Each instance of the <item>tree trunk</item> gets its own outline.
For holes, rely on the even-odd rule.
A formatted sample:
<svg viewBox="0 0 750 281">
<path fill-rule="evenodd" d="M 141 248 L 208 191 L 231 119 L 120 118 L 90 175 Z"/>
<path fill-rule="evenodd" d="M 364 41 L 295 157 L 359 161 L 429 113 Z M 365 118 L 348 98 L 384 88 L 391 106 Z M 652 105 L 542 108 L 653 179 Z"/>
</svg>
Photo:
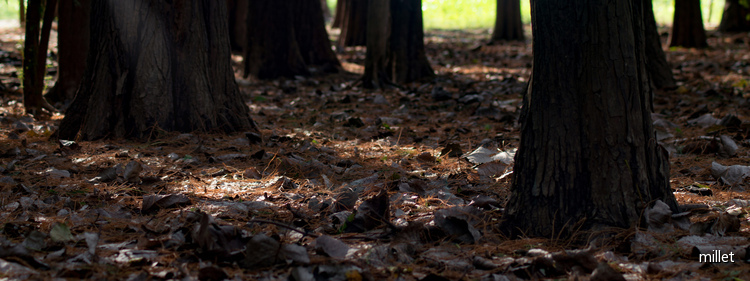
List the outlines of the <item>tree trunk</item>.
<svg viewBox="0 0 750 281">
<path fill-rule="evenodd" d="M 314 1 L 304 0 L 286 0 L 295 3 L 293 8 L 294 32 L 296 41 L 303 59 L 307 66 L 316 66 L 313 70 L 331 73 L 337 72 L 341 69 L 341 65 L 331 45 L 326 28 L 322 10 L 320 5 Z"/>
<path fill-rule="evenodd" d="M 324 19 L 324 23 L 330 21 L 331 19 L 331 12 L 330 8 L 329 8 L 326 0 L 320 0 L 320 4 L 322 9 Z"/>
<path fill-rule="evenodd" d="M 54 112 L 54 108 L 47 103 L 42 94 L 44 87 L 44 77 L 46 73 L 46 61 L 49 38 L 57 0 L 49 0 L 43 5 L 41 0 L 30 0 L 28 4 L 26 31 L 25 35 L 23 69 L 24 106 L 27 113 L 34 114 L 41 113 L 42 107 Z M 46 6 L 41 31 L 40 29 L 41 11 L 43 6 Z"/>
<path fill-rule="evenodd" d="M 521 19 L 520 0 L 497 0 L 497 13 L 495 25 L 491 39 L 494 42 L 506 40 L 511 41 L 523 41 L 524 39 L 523 24 Z"/>
<path fill-rule="evenodd" d="M 689 48 L 704 48 L 708 46 L 707 42 L 701 14 L 700 0 L 675 0 L 675 10 L 672 31 L 670 35 L 669 44 L 670 47 L 675 47 L 677 46 Z"/>
<path fill-rule="evenodd" d="M 365 46 L 367 42 L 366 36 L 369 31 L 367 26 L 368 22 L 368 7 L 370 0 L 342 0 L 347 2 L 343 16 L 343 20 L 337 46 L 341 49 L 351 46 Z"/>
<path fill-rule="evenodd" d="M 250 0 L 227 0 L 228 13 L 229 17 L 229 32 L 232 51 L 243 52 L 247 41 L 247 37 L 248 32 L 247 27 L 247 17 L 249 9 L 249 4 Z"/>
<path fill-rule="evenodd" d="M 389 83 L 386 70 L 388 55 L 388 44 L 390 32 L 390 25 L 391 21 L 390 16 L 390 0 L 369 0 L 368 14 L 367 19 L 367 43 L 365 65 L 365 69 L 363 79 L 363 86 L 366 88 L 382 88 L 385 84 Z"/>
<path fill-rule="evenodd" d="M 427 77 L 434 77 L 434 72 L 430 65 L 425 53 L 421 3 L 421 0 L 391 0 L 392 27 L 390 39 L 391 43 L 390 59 L 388 60 L 389 78 L 396 83 L 407 83 Z"/>
<path fill-rule="evenodd" d="M 274 79 L 280 77 L 293 77 L 297 75 L 310 75 L 296 40 L 294 26 L 291 1 L 259 0 L 257 1 L 250 1 L 247 26 L 248 30 L 247 39 L 248 41 L 244 61 L 245 77 L 252 75 L 260 79 Z"/>
<path fill-rule="evenodd" d="M 337 0 L 335 11 L 334 20 L 333 18 L 332 27 L 335 28 L 341 28 L 343 24 L 344 18 L 345 17 L 346 5 L 352 1 L 350 0 Z"/>
<path fill-rule="evenodd" d="M 20 25 L 22 28 L 25 27 L 26 21 L 26 17 L 25 12 L 26 8 L 25 7 L 25 0 L 19 0 L 19 17 Z"/>
<path fill-rule="evenodd" d="M 86 61 L 89 44 L 90 24 L 89 26 L 90 14 L 90 0 L 62 0 L 59 2 L 58 17 L 58 64 L 57 81 L 55 85 L 45 96 L 48 101 L 68 103 L 73 101 L 76 92 L 83 78 L 86 65 Z"/>
<path fill-rule="evenodd" d="M 41 93 L 43 85 L 37 85 L 38 70 L 37 55 L 39 47 L 40 22 L 41 18 L 41 9 L 42 5 L 41 0 L 29 0 L 28 5 L 28 10 L 26 14 L 26 23 L 23 58 L 23 75 L 24 105 L 27 112 L 34 114 L 40 109 L 42 104 Z"/>
<path fill-rule="evenodd" d="M 750 31 L 750 8 L 741 5 L 739 0 L 726 0 L 723 12 L 722 18 L 718 27 L 718 31 L 725 32 L 746 32 Z"/>
<path fill-rule="evenodd" d="M 227 20 L 226 2 L 211 0 L 162 1 L 157 0 L 140 1 L 92 1 L 91 44 L 83 83 L 60 126 L 58 137 L 62 139 L 80 139 L 89 140 L 107 137 L 120 137 L 141 138 L 150 137 L 160 130 L 185 132 L 218 130 L 229 132 L 256 128 L 239 93 L 230 64 L 230 52 Z"/>
<path fill-rule="evenodd" d="M 646 66 L 652 82 L 656 88 L 672 88 L 676 86 L 671 67 L 667 61 L 666 56 L 662 47 L 653 11 L 651 0 L 643 0 L 644 11 L 646 50 Z"/>
<path fill-rule="evenodd" d="M 650 89 L 645 63 L 645 42 L 641 1 L 615 0 L 611 1 L 589 0 L 563 1 L 553 0 L 532 0 L 532 18 L 534 65 L 523 112 L 520 146 L 516 158 L 511 196 L 501 226 L 512 236 L 524 235 L 557 238 L 571 237 L 576 231 L 602 227 L 628 228 L 641 223 L 644 208 L 659 198 L 677 212 L 676 201 L 669 186 L 669 164 L 666 153 L 655 141 L 650 115 L 652 111 Z"/>
</svg>

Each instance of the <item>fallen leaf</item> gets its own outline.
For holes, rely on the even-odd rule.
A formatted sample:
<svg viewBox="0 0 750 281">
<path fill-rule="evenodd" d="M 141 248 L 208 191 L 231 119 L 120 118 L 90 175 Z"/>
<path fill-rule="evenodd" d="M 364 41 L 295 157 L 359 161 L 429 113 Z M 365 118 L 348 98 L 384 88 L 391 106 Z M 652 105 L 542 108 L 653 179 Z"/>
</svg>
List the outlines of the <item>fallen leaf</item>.
<svg viewBox="0 0 750 281">
<path fill-rule="evenodd" d="M 315 250 L 323 253 L 330 257 L 341 259 L 345 258 L 349 250 L 349 246 L 339 240 L 326 235 L 322 235 L 315 239 L 312 244 Z"/>
<path fill-rule="evenodd" d="M 192 203 L 190 199 L 186 195 L 180 194 L 171 194 L 167 195 L 147 195 L 143 197 L 142 206 L 141 211 L 145 213 L 156 211 L 160 209 L 163 209 L 188 205 Z"/>
</svg>

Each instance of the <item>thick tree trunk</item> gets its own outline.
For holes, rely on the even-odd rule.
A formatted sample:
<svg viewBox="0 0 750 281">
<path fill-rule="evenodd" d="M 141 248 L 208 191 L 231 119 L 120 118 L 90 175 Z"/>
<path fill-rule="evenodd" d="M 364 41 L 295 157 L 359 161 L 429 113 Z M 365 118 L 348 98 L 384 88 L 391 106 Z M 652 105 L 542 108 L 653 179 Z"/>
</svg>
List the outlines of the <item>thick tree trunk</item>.
<svg viewBox="0 0 750 281">
<path fill-rule="evenodd" d="M 252 75 L 260 79 L 274 79 L 280 77 L 293 77 L 297 75 L 310 75 L 296 40 L 292 10 L 294 3 L 290 1 L 264 0 L 250 1 L 248 16 L 248 24 L 247 45 L 244 62 L 245 77 Z"/>
<path fill-rule="evenodd" d="M 59 2 L 58 15 L 58 66 L 57 81 L 55 85 L 45 96 L 50 102 L 58 102 L 69 103 L 75 98 L 75 94 L 83 78 L 86 65 L 87 52 L 89 47 L 90 13 L 90 0 L 62 0 Z"/>
<path fill-rule="evenodd" d="M 247 27 L 247 17 L 249 9 L 249 4 L 251 0 L 227 0 L 229 27 L 229 31 L 231 46 L 233 51 L 240 52 L 244 51 L 244 48 L 247 43 L 247 37 L 248 32 Z"/>
<path fill-rule="evenodd" d="M 669 44 L 670 47 L 675 47 L 677 46 L 689 48 L 704 48 L 708 46 L 707 42 L 701 14 L 700 0 L 675 0 L 675 10 L 672 31 L 670 35 Z"/>
<path fill-rule="evenodd" d="M 343 20 L 337 46 L 341 49 L 351 46 L 364 46 L 368 43 L 366 37 L 369 30 L 367 26 L 368 22 L 368 8 L 370 0 L 341 0 L 347 2 L 344 6 L 345 10 L 343 16 Z"/>
<path fill-rule="evenodd" d="M 343 24 L 345 15 L 346 7 L 347 4 L 351 2 L 351 0 L 337 0 L 336 5 L 334 18 L 332 23 L 332 27 L 335 28 L 341 28 Z"/>
<path fill-rule="evenodd" d="M 286 0 L 295 3 L 293 10 L 294 30 L 295 38 L 304 62 L 309 66 L 315 66 L 316 70 L 330 73 L 337 72 L 341 69 L 341 64 L 331 46 L 331 42 L 325 27 L 325 23 L 321 6 L 313 1 L 305 0 Z"/>
<path fill-rule="evenodd" d="M 662 47 L 653 11 L 651 0 L 643 0 L 644 11 L 646 50 L 646 66 L 652 82 L 656 88 L 672 88 L 676 86 L 671 67 L 667 61 L 666 56 Z"/>
<path fill-rule="evenodd" d="M 722 18 L 718 27 L 718 31 L 725 32 L 746 32 L 750 31 L 750 8 L 742 6 L 739 0 L 726 0 L 723 12 Z"/>
<path fill-rule="evenodd" d="M 366 88 L 382 88 L 385 84 L 389 83 L 386 70 L 389 49 L 388 44 L 391 26 L 390 25 L 391 21 L 390 16 L 390 0 L 370 0 L 369 3 L 367 21 L 367 44 L 365 64 L 365 69 L 363 79 L 363 86 Z"/>
<path fill-rule="evenodd" d="M 497 13 L 495 25 L 491 39 L 494 42 L 507 40 L 512 41 L 523 41 L 524 39 L 523 24 L 521 19 L 520 0 L 497 0 Z"/>
<path fill-rule="evenodd" d="M 140 1 L 92 1 L 91 44 L 83 83 L 60 126 L 58 137 L 64 139 L 97 139 L 105 137 L 123 137 L 142 138 L 151 136 L 160 130 L 188 132 L 221 130 L 227 132 L 250 129 L 256 129 L 248 114 L 248 110 L 239 93 L 230 64 L 230 52 L 227 20 L 226 2 L 211 0 L 162 1 L 157 0 Z"/>
<path fill-rule="evenodd" d="M 388 60 L 389 78 L 396 83 L 406 83 L 434 76 L 434 72 L 430 65 L 425 53 L 422 14 L 421 0 L 391 0 L 392 29 L 390 39 L 391 43 L 391 47 L 390 59 Z"/>
<path fill-rule="evenodd" d="M 641 1 L 615 0 L 611 1 L 589 0 L 566 1 L 550 0 L 532 0 L 532 16 L 534 67 L 525 103 L 520 145 L 516 158 L 511 196 L 507 206 L 502 227 L 512 236 L 522 235 L 560 238 L 569 237 L 577 231 L 601 227 L 617 227 L 628 228 L 640 223 L 644 208 L 659 198 L 677 212 L 676 202 L 669 186 L 669 165 L 666 152 L 654 141 L 654 133 L 651 122 L 651 94 L 645 63 L 645 43 Z"/>
</svg>

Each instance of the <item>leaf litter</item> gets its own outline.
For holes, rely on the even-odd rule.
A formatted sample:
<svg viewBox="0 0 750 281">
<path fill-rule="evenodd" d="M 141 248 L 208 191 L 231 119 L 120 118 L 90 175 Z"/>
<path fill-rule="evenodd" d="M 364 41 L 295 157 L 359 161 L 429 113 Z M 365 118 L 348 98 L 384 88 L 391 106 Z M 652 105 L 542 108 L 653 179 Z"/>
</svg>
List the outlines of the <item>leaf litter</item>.
<svg viewBox="0 0 750 281">
<path fill-rule="evenodd" d="M 358 75 L 345 74 L 274 81 L 242 80 L 241 89 L 262 132 L 246 132 L 229 135 L 154 132 L 152 139 L 141 142 L 114 140 L 87 142 L 47 140 L 62 116 L 40 121 L 21 114 L 20 95 L 6 91 L 0 109 L 0 184 L 2 191 L 0 198 L 0 269 L 7 278 L 185 279 L 330 280 L 507 280 L 553 278 L 573 278 L 599 280 L 748 278 L 748 207 L 748 122 L 747 97 L 750 66 L 736 61 L 749 56 L 744 47 L 750 40 L 746 34 L 729 41 L 722 34 L 711 37 L 711 50 L 672 49 L 668 53 L 679 87 L 656 92 L 654 119 L 658 141 L 671 152 L 671 183 L 683 211 L 675 214 L 656 201 L 643 213 L 648 224 L 641 229 L 620 230 L 583 245 L 557 239 L 506 239 L 497 229 L 509 191 L 514 156 L 519 136 L 518 115 L 531 64 L 531 46 L 519 43 L 475 47 L 488 34 L 478 31 L 431 31 L 426 38 L 428 55 L 439 75 L 433 82 L 408 84 L 402 89 L 371 91 L 347 87 Z M 700 264 L 696 256 L 716 251 L 733 252 L 738 259 L 733 263 Z M 339 54 L 347 69 L 357 71 L 365 55 L 360 47 Z M 18 79 L 2 71 L 0 82 L 17 87 Z"/>
</svg>

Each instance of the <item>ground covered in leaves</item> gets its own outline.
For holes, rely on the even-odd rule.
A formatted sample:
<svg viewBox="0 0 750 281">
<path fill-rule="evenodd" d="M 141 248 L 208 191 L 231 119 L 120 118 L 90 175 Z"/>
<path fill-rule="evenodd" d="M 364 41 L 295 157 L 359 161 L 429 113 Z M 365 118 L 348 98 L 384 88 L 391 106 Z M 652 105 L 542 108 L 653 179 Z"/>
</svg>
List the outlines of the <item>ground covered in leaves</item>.
<svg viewBox="0 0 750 281">
<path fill-rule="evenodd" d="M 237 79 L 261 133 L 246 132 L 229 135 L 167 133 L 156 128 L 149 139 L 142 141 L 109 140 L 85 142 L 49 140 L 61 117 L 40 118 L 24 115 L 18 90 L 20 31 L 4 30 L 0 55 L 0 89 L 3 93 L 0 114 L 0 277 L 31 279 L 76 278 L 147 280 L 170 279 L 222 280 L 506 280 L 575 277 L 594 280 L 693 279 L 748 278 L 748 227 L 749 123 L 748 100 L 750 59 L 748 35 L 712 35 L 708 50 L 671 49 L 668 53 L 679 87 L 657 92 L 654 119 L 660 142 L 671 152 L 672 186 L 685 212 L 673 214 L 658 203 L 644 213 L 650 224 L 644 229 L 618 230 L 612 233 L 582 233 L 579 241 L 556 239 L 506 239 L 497 228 L 509 190 L 513 158 L 519 137 L 518 112 L 531 65 L 531 46 L 517 42 L 483 47 L 487 31 L 430 31 L 426 37 L 428 56 L 438 75 L 433 81 L 380 91 L 361 90 L 354 83 L 362 69 L 364 50 L 356 47 L 338 53 L 350 73 L 272 81 Z M 699 263 L 698 254 L 732 254 L 733 262 Z M 587 237 L 598 237 L 586 245 Z"/>
</svg>

